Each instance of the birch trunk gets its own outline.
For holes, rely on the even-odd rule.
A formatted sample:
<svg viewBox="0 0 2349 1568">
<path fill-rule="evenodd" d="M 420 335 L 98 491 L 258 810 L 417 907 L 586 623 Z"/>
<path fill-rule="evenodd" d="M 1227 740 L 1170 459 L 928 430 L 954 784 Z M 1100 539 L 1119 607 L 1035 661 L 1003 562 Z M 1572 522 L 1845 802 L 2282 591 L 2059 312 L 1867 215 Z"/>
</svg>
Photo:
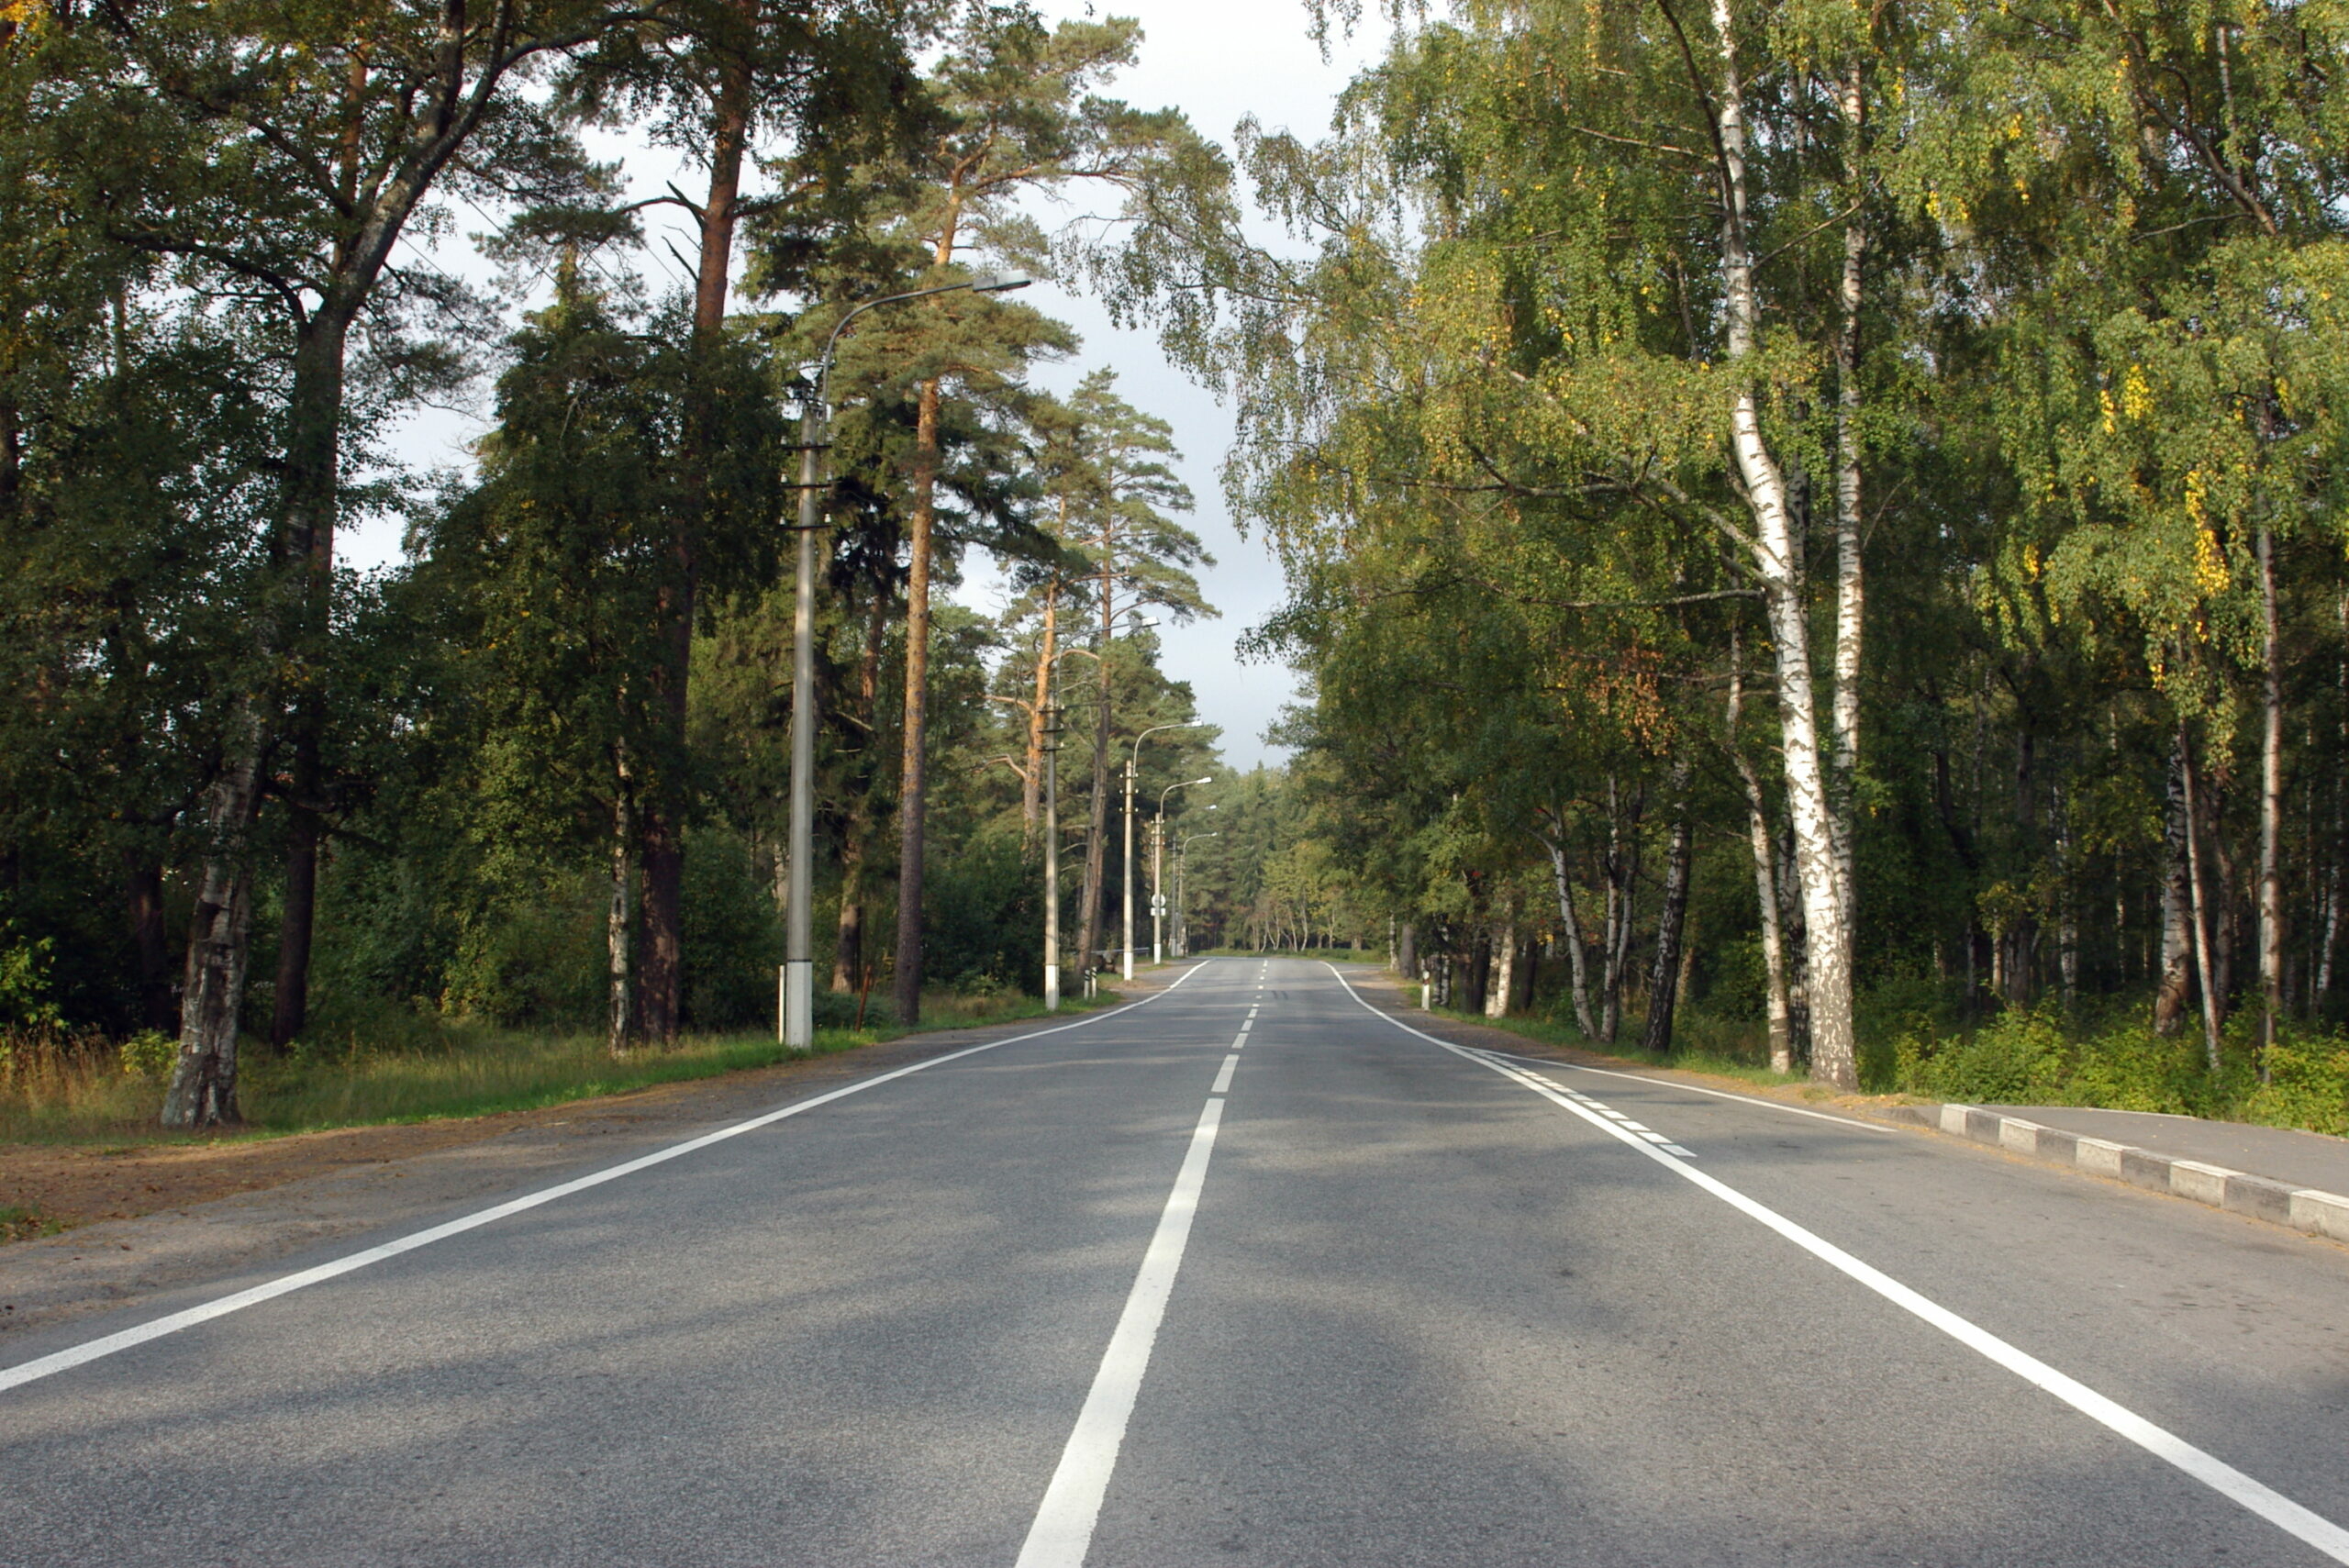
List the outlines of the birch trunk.
<svg viewBox="0 0 2349 1568">
<path fill-rule="evenodd" d="M 2279 856 L 2283 800 L 2283 701 L 2277 601 L 2272 532 L 2262 527 L 2255 536 L 2254 550 L 2260 583 L 2264 667 L 2258 886 L 2258 966 L 2263 1005 L 2257 1068 L 2263 1083 L 2270 1074 L 2269 1058 L 2283 1006 L 2284 907 Z"/>
<path fill-rule="evenodd" d="M 1742 628 L 1732 627 L 1726 723 L 1729 748 L 1746 805 L 1749 847 L 1753 863 L 1761 940 L 1765 973 L 1765 1013 L 1771 1070 L 1791 1074 L 1795 1060 L 1786 958 L 1779 911 L 1780 897 L 1775 873 L 1776 854 L 1766 799 L 1759 777 L 1738 741 L 1743 692 Z"/>
<path fill-rule="evenodd" d="M 2193 960 L 2191 871 L 2188 846 L 2189 821 L 2185 741 L 2182 730 L 2175 740 L 2167 770 L 2165 833 L 2165 875 L 2161 891 L 2158 972 L 2152 1022 L 2155 1034 L 2168 1036 L 2178 1032 L 2192 994 L 2191 968 Z"/>
<path fill-rule="evenodd" d="M 1495 924 L 1491 929 L 1493 958 L 1492 972 L 1485 1004 L 1485 1016 L 1493 1018 L 1504 1018 L 1510 1012 L 1515 974 L 1515 957 L 1517 942 L 1517 927 L 1513 917 Z"/>
<path fill-rule="evenodd" d="M 260 717 L 249 704 L 240 707 L 229 760 L 207 791 L 206 818 L 208 841 L 187 952 L 179 1053 L 160 1119 L 166 1128 L 191 1129 L 240 1122 L 237 1094 L 238 1027 L 250 951 L 251 890 L 250 830 L 260 801 Z"/>
<path fill-rule="evenodd" d="M 1713 0 L 1712 16 L 1721 51 L 1721 69 L 1714 106 L 1724 195 L 1723 274 L 1728 366 L 1738 381 L 1731 396 L 1730 441 L 1754 527 L 1750 550 L 1764 590 L 1776 655 L 1785 774 L 1806 928 L 1806 984 L 1813 1078 L 1848 1090 L 1858 1087 L 1852 1003 L 1852 942 L 1839 873 L 1836 838 L 1819 740 L 1803 563 L 1796 548 L 1785 474 L 1765 439 L 1750 366 L 1757 350 L 1758 305 L 1747 238 L 1744 105 L 1730 0 Z"/>
<path fill-rule="evenodd" d="M 632 1041 L 635 1013 L 633 992 L 633 924 L 630 892 L 634 871 L 634 835 L 624 784 L 614 803 L 611 850 L 611 886 L 607 916 L 607 1051 L 614 1056 L 625 1055 Z"/>
<path fill-rule="evenodd" d="M 1862 469 L 1859 426 L 1862 406 L 1859 373 L 1864 265 L 1868 239 L 1864 214 L 1865 187 L 1862 152 L 1865 104 L 1861 63 L 1856 59 L 1847 65 L 1837 94 L 1845 129 L 1845 195 L 1853 215 L 1845 225 L 1843 262 L 1839 289 L 1840 321 L 1836 347 L 1838 396 L 1835 420 L 1837 588 L 1831 721 L 1835 759 L 1831 806 L 1839 893 L 1845 922 L 1856 921 L 1854 841 L 1861 720 L 1860 686 L 1864 619 Z"/>
<path fill-rule="evenodd" d="M 1693 828 L 1687 797 L 1690 768 L 1685 754 L 1674 766 L 1675 816 L 1654 951 L 1650 970 L 1648 1008 L 1642 1045 L 1644 1051 L 1660 1056 L 1669 1051 L 1674 1027 L 1692 857 Z"/>
<path fill-rule="evenodd" d="M 1553 884 L 1569 964 L 1571 995 L 1576 1023 L 1586 1039 L 1595 1040 L 1598 1038 L 1591 1009 L 1585 939 L 1575 907 L 1563 840 L 1546 838 L 1543 841 L 1552 863 Z"/>
<path fill-rule="evenodd" d="M 2194 947 L 2199 965 L 2208 1069 L 2215 1075 L 2221 1069 L 2219 988 L 2215 983 L 2211 950 L 2211 930 L 2200 853 L 2197 776 L 2184 726 L 2181 721 L 2178 742 L 2186 810 L 2186 834 Z"/>
</svg>

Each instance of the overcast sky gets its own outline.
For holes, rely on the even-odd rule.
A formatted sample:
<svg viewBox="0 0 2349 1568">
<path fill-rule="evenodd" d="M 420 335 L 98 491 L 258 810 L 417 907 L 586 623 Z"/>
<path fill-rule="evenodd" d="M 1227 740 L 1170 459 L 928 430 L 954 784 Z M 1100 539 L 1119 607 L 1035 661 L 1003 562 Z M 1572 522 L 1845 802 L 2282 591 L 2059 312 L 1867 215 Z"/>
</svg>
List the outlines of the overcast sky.
<svg viewBox="0 0 2349 1568">
<path fill-rule="evenodd" d="M 1074 361 L 1039 370 L 1039 383 L 1065 393 L 1091 368 L 1112 366 L 1127 400 L 1170 421 L 1184 455 L 1180 470 L 1199 501 L 1193 523 L 1218 563 L 1200 574 L 1207 599 L 1222 612 L 1220 619 L 1163 628 L 1163 663 L 1172 676 L 1193 683 L 1202 717 L 1222 728 L 1224 758 L 1240 768 L 1280 756 L 1261 736 L 1295 693 L 1295 680 L 1285 668 L 1239 662 L 1234 641 L 1279 602 L 1281 579 L 1260 539 L 1241 538 L 1223 506 L 1218 472 L 1233 433 L 1230 417 L 1209 395 L 1168 364 L 1152 336 L 1116 330 L 1091 301 L 1047 284 L 1024 297 L 1078 328 L 1085 344 Z M 1140 17 L 1145 35 L 1138 64 L 1110 92 L 1142 107 L 1179 106 L 1201 132 L 1229 145 L 1233 126 L 1251 113 L 1269 128 L 1317 137 L 1327 128 L 1335 95 L 1375 50 L 1375 34 L 1334 41 L 1327 62 L 1310 35 L 1303 0 L 1136 0 L 1096 7 L 1042 0 L 1040 8 L 1052 17 L 1097 12 Z M 398 445 L 403 459 L 422 468 L 464 464 L 485 410 L 425 410 L 409 422 Z M 380 523 L 351 529 L 342 554 L 354 566 L 385 564 L 399 554 L 397 523 Z M 605 155 L 626 155 L 632 184 L 650 195 L 674 177 L 691 190 L 696 183 L 665 155 L 613 145 Z M 1000 607 L 991 573 L 973 561 L 959 597 L 990 613 Z M 640 259 L 652 282 L 682 283 L 682 271 L 656 241 Z M 471 258 L 443 257 L 439 263 L 478 271 Z"/>
</svg>

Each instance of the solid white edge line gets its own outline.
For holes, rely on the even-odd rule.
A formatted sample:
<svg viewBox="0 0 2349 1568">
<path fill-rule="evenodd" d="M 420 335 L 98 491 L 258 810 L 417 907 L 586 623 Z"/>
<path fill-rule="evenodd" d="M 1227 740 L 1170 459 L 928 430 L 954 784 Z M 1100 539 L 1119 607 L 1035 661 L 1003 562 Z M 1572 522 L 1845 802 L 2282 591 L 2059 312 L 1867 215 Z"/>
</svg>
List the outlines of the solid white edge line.
<svg viewBox="0 0 2349 1568">
<path fill-rule="evenodd" d="M 1205 1106 L 1174 1184 L 1087 1396 L 1017 1560 L 1016 1568 L 1082 1568 L 1189 1235 L 1225 1101 L 1210 1096 Z"/>
<path fill-rule="evenodd" d="M 1207 965 L 1204 960 L 1159 991 L 1130 1003 L 1071 1022 L 968 1047 L 868 1078 L 622 1162 L 398 1238 L 385 1243 L 63 1350 L 0 1371 L 2 1393 L 292 1293 L 701 1150 L 908 1074 L 992 1050 L 1104 1021 L 1167 995 Z"/>
<path fill-rule="evenodd" d="M 1846 1117 L 1789 1106 L 1756 1096 L 1698 1086 L 1631 1073 L 1595 1068 L 1563 1061 L 1528 1057 L 1493 1048 L 1465 1048 L 1482 1054 L 1551 1067 L 1611 1077 L 1660 1088 L 1690 1092 L 1748 1106 L 1828 1121 L 1833 1125 L 1890 1136 L 1898 1136 L 1898 1130 Z"/>
<path fill-rule="evenodd" d="M 2339 1562 L 2349 1563 L 2349 1531 L 1898 1282 L 1769 1207 L 1630 1133 L 1531 1075 L 1404 1023 L 1362 998 L 1332 963 L 1333 975 L 1360 1006 L 1397 1028 L 1530 1088 L 1765 1226 L 1869 1289 L 2306 1543 Z"/>
</svg>

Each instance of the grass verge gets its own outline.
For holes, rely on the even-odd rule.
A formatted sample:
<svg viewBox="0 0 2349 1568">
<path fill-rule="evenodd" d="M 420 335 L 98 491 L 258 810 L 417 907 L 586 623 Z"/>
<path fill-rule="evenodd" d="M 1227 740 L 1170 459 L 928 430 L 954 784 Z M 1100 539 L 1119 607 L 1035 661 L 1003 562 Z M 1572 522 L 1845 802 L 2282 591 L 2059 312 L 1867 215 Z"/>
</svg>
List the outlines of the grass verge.
<svg viewBox="0 0 2349 1568">
<path fill-rule="evenodd" d="M 278 1057 L 250 1051 L 243 1060 L 239 1093 L 247 1125 L 228 1138 L 249 1140 L 338 1128 L 424 1122 L 530 1109 L 774 1064 L 796 1058 L 765 1031 L 689 1035 L 672 1050 L 646 1049 L 615 1059 L 599 1034 L 534 1031 L 410 1016 L 387 1042 L 357 1039 L 330 1051 L 296 1048 Z M 154 1124 L 169 1066 L 101 1040 L 17 1037 L 0 1044 L 0 1142 L 133 1146 L 223 1139 L 168 1133 Z M 810 1055 L 834 1054 L 914 1034 L 1045 1017 L 1040 998 L 938 994 L 925 999 L 923 1021 L 912 1029 L 884 1021 L 863 1029 L 819 1028 Z M 1118 1003 L 1107 993 L 1092 1000 L 1065 999 L 1063 1012 L 1080 1012 Z M 34 1221 L 1 1209 L 0 1223 L 21 1226 Z"/>
<path fill-rule="evenodd" d="M 1778 1073 L 1765 1065 L 1698 1048 L 1657 1055 L 1621 1044 L 1600 1046 L 1590 1041 L 1577 1027 L 1531 1016 L 1511 1016 L 1495 1019 L 1475 1013 L 1444 1008 L 1427 1009 L 1431 1016 L 1496 1029 L 1538 1043 L 1568 1049 L 1625 1063 L 1701 1073 L 1765 1086 L 1796 1086 L 1809 1083 L 1801 1073 Z"/>
<path fill-rule="evenodd" d="M 29 1206 L 0 1206 L 0 1244 L 35 1239 L 60 1233 L 67 1228 L 65 1222 L 49 1218 Z"/>
</svg>

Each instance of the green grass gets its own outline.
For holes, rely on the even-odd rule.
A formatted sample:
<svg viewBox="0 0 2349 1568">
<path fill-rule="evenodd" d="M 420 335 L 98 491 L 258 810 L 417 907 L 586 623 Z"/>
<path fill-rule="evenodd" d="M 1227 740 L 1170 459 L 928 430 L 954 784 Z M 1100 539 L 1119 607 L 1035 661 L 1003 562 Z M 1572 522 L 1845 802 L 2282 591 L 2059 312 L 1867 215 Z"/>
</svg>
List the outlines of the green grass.
<svg viewBox="0 0 2349 1568">
<path fill-rule="evenodd" d="M 0 1206 L 0 1244 L 59 1234 L 67 1228 L 64 1222 L 43 1216 L 35 1209 L 26 1206 Z"/>
<path fill-rule="evenodd" d="M 2153 1035 L 2139 1006 L 2114 1002 L 2069 1018 L 2054 1004 L 1998 1011 L 1968 1025 L 1943 1018 L 1931 1006 L 1909 1005 L 1898 988 L 1887 988 L 1863 1000 L 1859 1045 L 1862 1089 L 1941 1101 L 2082 1106 L 2168 1113 L 2349 1136 L 2349 1037 L 2288 1022 L 2260 1073 L 2254 1010 L 2238 1010 L 2224 1033 L 2220 1071 L 2210 1071 L 2196 1019 L 2169 1038 Z M 1473 1013 L 1438 1009 L 1444 1017 L 1492 1026 L 1542 1043 L 1596 1051 L 1646 1064 L 1702 1072 L 1765 1085 L 1803 1084 L 1808 1077 L 1771 1072 L 1759 1023 L 1685 1008 L 1676 1022 L 1675 1050 L 1661 1058 L 1636 1049 L 1641 1020 L 1627 1015 L 1617 1046 L 1595 1045 L 1570 1023 L 1537 1015 L 1490 1020 Z"/>
<path fill-rule="evenodd" d="M 239 1075 L 239 1101 L 248 1122 L 234 1137 L 249 1139 L 343 1127 L 414 1123 L 530 1109 L 774 1064 L 793 1058 L 767 1031 L 691 1035 L 670 1050 L 643 1049 L 615 1059 L 599 1034 L 529 1031 L 406 1014 L 323 1049 L 297 1047 L 284 1057 L 247 1051 Z M 179 1140 L 154 1125 L 167 1074 L 126 1065 L 119 1049 L 88 1040 L 39 1041 L 20 1037 L 0 1044 L 0 1141 L 50 1143 L 155 1143 Z M 915 1033 L 1043 1017 L 1041 1000 L 1022 996 L 932 995 L 918 1030 L 884 1021 L 864 1029 L 818 1029 L 811 1054 L 834 1054 Z M 1112 1005 L 1119 999 L 1107 992 L 1093 1001 L 1064 999 L 1064 1012 Z"/>
</svg>

